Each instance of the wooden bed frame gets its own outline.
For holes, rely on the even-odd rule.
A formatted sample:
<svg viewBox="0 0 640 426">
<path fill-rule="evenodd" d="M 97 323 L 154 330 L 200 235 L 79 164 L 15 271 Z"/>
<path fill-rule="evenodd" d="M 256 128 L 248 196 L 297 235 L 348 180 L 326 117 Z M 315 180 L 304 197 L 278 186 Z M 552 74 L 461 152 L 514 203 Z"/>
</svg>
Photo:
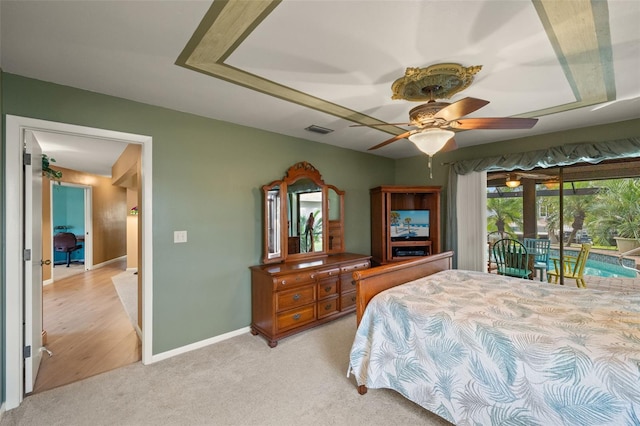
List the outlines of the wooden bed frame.
<svg viewBox="0 0 640 426">
<path fill-rule="evenodd" d="M 367 305 L 374 296 L 383 291 L 401 284 L 445 270 L 452 269 L 452 262 L 453 252 L 451 251 L 429 256 L 415 260 L 411 260 L 393 263 L 360 271 L 353 272 L 353 277 L 356 284 L 356 306 L 357 324 L 359 325 Z"/>
<path fill-rule="evenodd" d="M 453 252 L 449 251 L 443 253 L 425 257 L 417 260 L 411 260 L 394 263 L 352 273 L 356 286 L 356 306 L 357 324 L 359 325 L 367 305 L 372 298 L 379 293 L 385 290 L 414 280 L 423 277 L 431 275 L 444 270 L 452 269 L 452 262 Z M 362 395 L 367 392 L 367 387 L 363 385 L 358 386 L 358 392 Z"/>
</svg>

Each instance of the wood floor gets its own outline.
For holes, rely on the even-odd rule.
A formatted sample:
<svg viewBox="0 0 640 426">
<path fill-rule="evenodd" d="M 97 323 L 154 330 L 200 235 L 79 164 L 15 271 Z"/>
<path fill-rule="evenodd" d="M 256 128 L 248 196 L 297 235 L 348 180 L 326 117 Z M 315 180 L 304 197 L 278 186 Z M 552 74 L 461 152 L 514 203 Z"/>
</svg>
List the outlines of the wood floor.
<svg viewBox="0 0 640 426">
<path fill-rule="evenodd" d="M 121 273 L 125 268 L 124 261 L 62 279 L 43 288 L 43 328 L 47 333 L 47 347 L 54 355 L 50 357 L 44 352 L 34 388 L 35 393 L 73 382 L 141 360 L 141 343 L 118 296 L 110 277 Z"/>
</svg>

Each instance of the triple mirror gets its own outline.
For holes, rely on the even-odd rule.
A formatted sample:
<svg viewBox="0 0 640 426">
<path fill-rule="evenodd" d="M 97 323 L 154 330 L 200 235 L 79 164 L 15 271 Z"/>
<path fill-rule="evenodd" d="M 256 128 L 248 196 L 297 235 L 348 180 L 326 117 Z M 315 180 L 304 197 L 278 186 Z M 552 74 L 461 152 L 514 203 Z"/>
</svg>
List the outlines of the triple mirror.
<svg viewBox="0 0 640 426">
<path fill-rule="evenodd" d="M 300 162 L 290 167 L 282 180 L 275 181 L 268 185 L 263 186 L 264 220 L 264 248 L 263 263 L 270 263 L 323 256 L 344 251 L 343 236 L 344 192 L 331 185 L 325 184 L 318 170 L 308 162 Z"/>
</svg>

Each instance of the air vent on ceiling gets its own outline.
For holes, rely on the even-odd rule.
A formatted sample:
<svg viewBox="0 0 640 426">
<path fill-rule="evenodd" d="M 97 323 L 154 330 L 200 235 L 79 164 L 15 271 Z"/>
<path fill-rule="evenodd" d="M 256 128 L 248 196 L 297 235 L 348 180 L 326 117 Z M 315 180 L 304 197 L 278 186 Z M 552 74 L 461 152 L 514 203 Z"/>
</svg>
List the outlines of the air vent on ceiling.
<svg viewBox="0 0 640 426">
<path fill-rule="evenodd" d="M 333 132 L 333 131 L 334 130 L 315 125 L 312 125 L 306 128 L 305 129 L 305 130 L 321 134 L 327 134 Z"/>
</svg>

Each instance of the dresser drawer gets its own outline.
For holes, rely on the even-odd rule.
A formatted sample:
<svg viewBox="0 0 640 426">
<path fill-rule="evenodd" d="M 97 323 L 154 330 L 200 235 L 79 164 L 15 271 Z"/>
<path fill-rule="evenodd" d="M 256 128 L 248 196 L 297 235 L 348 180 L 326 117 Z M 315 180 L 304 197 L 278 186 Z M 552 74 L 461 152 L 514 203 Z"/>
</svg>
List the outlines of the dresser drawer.
<svg viewBox="0 0 640 426">
<path fill-rule="evenodd" d="M 277 332 L 285 331 L 315 321 L 315 309 L 316 305 L 312 304 L 298 309 L 295 309 L 278 314 L 276 322 L 277 328 Z"/>
<path fill-rule="evenodd" d="M 367 269 L 371 266 L 369 261 L 364 261 L 366 262 L 360 262 L 341 266 L 341 272 L 344 273 L 351 273 L 358 270 Z"/>
<path fill-rule="evenodd" d="M 341 285 L 340 292 L 343 296 L 346 293 L 355 292 L 356 288 L 356 284 L 352 276 L 350 274 L 348 275 L 344 275 L 341 279 Z"/>
<path fill-rule="evenodd" d="M 339 312 L 338 302 L 339 300 L 336 296 L 335 298 L 322 300 L 318 301 L 317 308 L 317 314 L 318 318 L 322 318 L 329 315 Z"/>
<path fill-rule="evenodd" d="M 343 311 L 347 309 L 355 307 L 356 301 L 356 295 L 355 291 L 350 293 L 344 294 L 340 297 L 340 310 Z"/>
<path fill-rule="evenodd" d="M 317 272 L 313 271 L 309 271 L 307 272 L 302 272 L 293 274 L 283 275 L 279 276 L 274 279 L 274 290 L 280 290 L 284 288 L 293 287 L 303 284 L 312 282 L 315 280 Z"/>
<path fill-rule="evenodd" d="M 316 276 L 316 280 L 320 280 L 332 277 L 337 276 L 341 273 L 340 268 L 331 268 L 333 269 L 321 270 L 317 271 Z"/>
<path fill-rule="evenodd" d="M 322 299 L 325 298 L 330 297 L 337 294 L 338 290 L 337 289 L 337 279 L 335 280 L 326 280 L 318 283 L 318 299 Z"/>
<path fill-rule="evenodd" d="M 278 312 L 307 304 L 315 301 L 315 285 L 309 285 L 307 286 L 287 291 L 281 291 L 276 294 L 276 309 Z"/>
</svg>

